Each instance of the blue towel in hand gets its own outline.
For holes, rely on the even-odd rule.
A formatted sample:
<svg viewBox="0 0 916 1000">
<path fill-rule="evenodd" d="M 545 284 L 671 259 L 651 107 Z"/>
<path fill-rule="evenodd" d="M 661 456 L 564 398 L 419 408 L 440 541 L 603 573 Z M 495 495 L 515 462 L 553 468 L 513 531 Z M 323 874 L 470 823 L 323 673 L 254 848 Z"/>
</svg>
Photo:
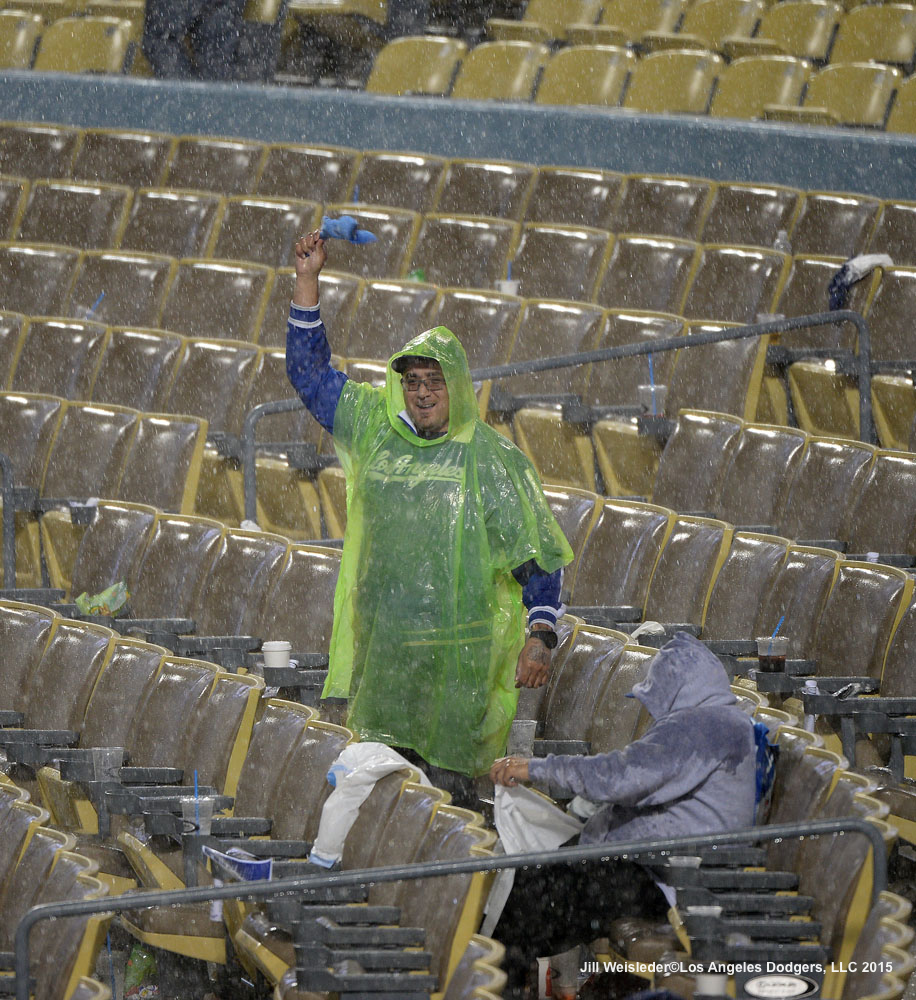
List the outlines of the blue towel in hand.
<svg viewBox="0 0 916 1000">
<path fill-rule="evenodd" d="M 364 244 L 376 242 L 378 238 L 372 233 L 358 227 L 357 221 L 351 216 L 344 215 L 336 219 L 323 216 L 320 234 L 321 239 L 335 238 L 347 240 L 355 244 Z"/>
</svg>

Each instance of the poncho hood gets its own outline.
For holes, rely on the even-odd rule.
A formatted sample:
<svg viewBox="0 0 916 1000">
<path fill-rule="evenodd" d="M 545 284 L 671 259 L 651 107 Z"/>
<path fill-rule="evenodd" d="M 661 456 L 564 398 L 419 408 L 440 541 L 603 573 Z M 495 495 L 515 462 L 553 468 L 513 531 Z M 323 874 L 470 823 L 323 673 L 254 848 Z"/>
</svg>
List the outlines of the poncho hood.
<svg viewBox="0 0 916 1000">
<path fill-rule="evenodd" d="M 444 326 L 438 326 L 422 333 L 410 341 L 390 358 L 387 366 L 386 395 L 389 422 L 399 435 L 422 447 L 436 445 L 448 440 L 467 440 L 473 432 L 474 423 L 478 415 L 478 407 L 465 350 L 455 335 Z M 439 362 L 446 380 L 449 396 L 449 426 L 446 434 L 439 438 L 423 439 L 414 434 L 399 416 L 406 406 L 399 373 L 393 369 L 394 360 L 406 355 L 417 355 L 431 358 Z"/>
<path fill-rule="evenodd" d="M 684 631 L 678 633 L 660 649 L 651 662 L 646 678 L 632 688 L 631 695 L 639 699 L 656 721 L 669 713 L 687 708 L 736 705 L 737 700 L 731 690 L 728 676 L 720 660 L 703 644 Z"/>
</svg>

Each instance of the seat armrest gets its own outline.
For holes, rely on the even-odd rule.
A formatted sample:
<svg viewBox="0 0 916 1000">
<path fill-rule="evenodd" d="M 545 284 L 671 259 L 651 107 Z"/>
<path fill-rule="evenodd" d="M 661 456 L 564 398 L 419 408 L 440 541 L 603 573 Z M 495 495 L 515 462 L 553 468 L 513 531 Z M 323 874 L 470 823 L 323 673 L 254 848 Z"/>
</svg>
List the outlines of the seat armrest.
<svg viewBox="0 0 916 1000">
<path fill-rule="evenodd" d="M 620 623 L 640 623 L 642 616 L 642 608 L 633 606 L 569 606 L 567 610 L 569 614 L 583 618 L 590 623 L 604 627 L 616 628 Z"/>
<path fill-rule="evenodd" d="M 21 727 L 24 717 L 22 712 L 11 710 L 2 710 L 0 713 L 0 727 Z"/>
<path fill-rule="evenodd" d="M 545 757 L 549 754 L 578 756 L 587 755 L 591 752 L 590 742 L 582 740 L 565 740 L 535 739 L 533 752 L 535 757 Z"/>
</svg>

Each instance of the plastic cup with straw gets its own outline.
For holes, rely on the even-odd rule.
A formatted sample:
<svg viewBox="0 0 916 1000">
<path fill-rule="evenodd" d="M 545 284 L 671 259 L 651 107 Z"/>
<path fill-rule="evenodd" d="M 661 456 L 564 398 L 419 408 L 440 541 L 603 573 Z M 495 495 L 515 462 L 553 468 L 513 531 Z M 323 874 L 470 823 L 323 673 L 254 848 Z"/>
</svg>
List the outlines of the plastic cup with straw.
<svg viewBox="0 0 916 1000">
<path fill-rule="evenodd" d="M 788 637 L 778 634 L 785 618 L 784 613 L 779 619 L 770 637 L 757 638 L 757 646 L 759 669 L 764 672 L 785 672 L 786 658 L 788 650 Z"/>
</svg>

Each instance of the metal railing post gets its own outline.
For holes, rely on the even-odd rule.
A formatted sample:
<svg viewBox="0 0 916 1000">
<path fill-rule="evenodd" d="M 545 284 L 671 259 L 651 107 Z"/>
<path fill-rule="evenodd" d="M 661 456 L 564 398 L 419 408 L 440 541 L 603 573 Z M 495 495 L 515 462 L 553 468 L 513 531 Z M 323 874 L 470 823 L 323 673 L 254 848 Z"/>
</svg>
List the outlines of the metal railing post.
<svg viewBox="0 0 916 1000">
<path fill-rule="evenodd" d="M 2 501 L 3 505 L 2 518 L 3 541 L 2 552 L 3 588 L 11 589 L 16 587 L 15 564 L 16 559 L 15 550 L 15 512 L 13 494 L 13 464 L 7 455 L 0 453 L 0 476 L 2 476 Z"/>
</svg>

